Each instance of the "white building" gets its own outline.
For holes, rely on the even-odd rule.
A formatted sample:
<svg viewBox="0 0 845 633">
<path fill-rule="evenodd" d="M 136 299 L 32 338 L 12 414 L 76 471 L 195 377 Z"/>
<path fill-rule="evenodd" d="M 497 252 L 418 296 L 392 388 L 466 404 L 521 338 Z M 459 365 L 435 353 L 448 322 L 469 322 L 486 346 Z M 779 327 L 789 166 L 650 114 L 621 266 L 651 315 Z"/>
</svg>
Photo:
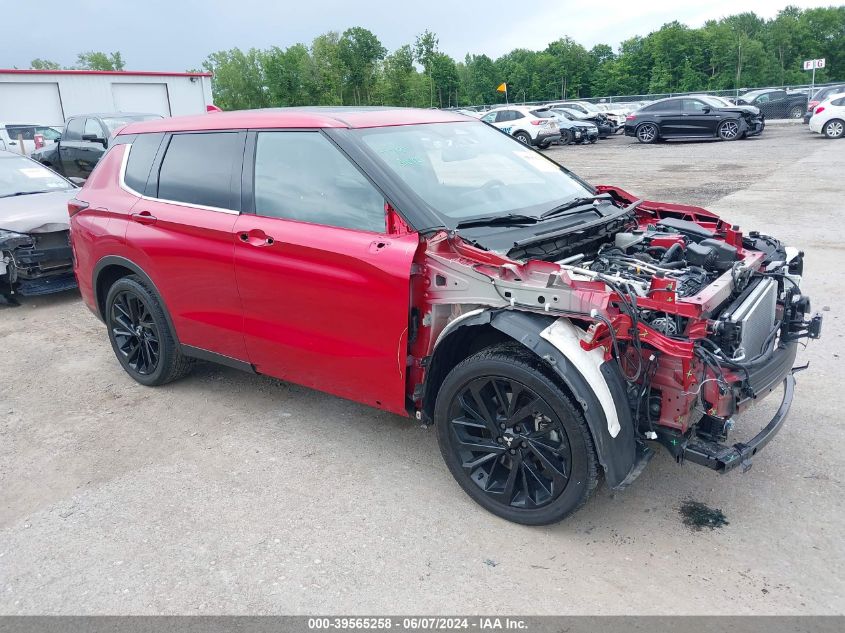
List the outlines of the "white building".
<svg viewBox="0 0 845 633">
<path fill-rule="evenodd" d="M 212 104 L 211 73 L 127 72 L 119 71 L 59 70 L 32 70 L 0 69 L 0 124 L 17 123 L 48 125 L 62 125 L 67 117 L 87 113 L 110 112 L 131 112 L 154 113 L 166 116 L 204 113 L 208 105 Z"/>
</svg>

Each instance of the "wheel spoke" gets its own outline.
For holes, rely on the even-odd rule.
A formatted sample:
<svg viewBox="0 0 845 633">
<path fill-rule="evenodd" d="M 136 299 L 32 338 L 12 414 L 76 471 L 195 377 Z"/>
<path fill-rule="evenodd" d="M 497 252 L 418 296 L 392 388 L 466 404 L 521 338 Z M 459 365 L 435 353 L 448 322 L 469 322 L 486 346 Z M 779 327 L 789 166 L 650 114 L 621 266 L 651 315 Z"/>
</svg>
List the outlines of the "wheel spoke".
<svg viewBox="0 0 845 633">
<path fill-rule="evenodd" d="M 558 479 L 565 480 L 569 478 L 565 471 L 566 467 L 558 458 L 557 463 L 545 455 L 541 446 L 546 446 L 533 442 L 529 442 L 529 447 L 533 455 L 535 455 L 541 464 L 552 473 L 554 479 Z"/>
</svg>

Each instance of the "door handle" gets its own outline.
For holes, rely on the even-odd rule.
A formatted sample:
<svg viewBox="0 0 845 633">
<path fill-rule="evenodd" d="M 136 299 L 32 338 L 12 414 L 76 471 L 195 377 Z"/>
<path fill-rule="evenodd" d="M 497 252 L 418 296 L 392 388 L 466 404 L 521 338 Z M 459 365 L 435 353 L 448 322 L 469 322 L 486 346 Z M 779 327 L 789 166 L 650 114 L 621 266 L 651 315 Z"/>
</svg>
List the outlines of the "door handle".
<svg viewBox="0 0 845 633">
<path fill-rule="evenodd" d="M 131 219 L 136 222 L 141 224 L 148 225 L 156 224 L 157 218 L 148 211 L 140 211 L 142 212 L 130 214 Z"/>
<path fill-rule="evenodd" d="M 261 247 L 273 245 L 275 242 L 274 238 L 265 234 L 261 229 L 254 229 L 248 232 L 242 232 L 237 236 L 241 242 L 257 247 Z"/>
</svg>

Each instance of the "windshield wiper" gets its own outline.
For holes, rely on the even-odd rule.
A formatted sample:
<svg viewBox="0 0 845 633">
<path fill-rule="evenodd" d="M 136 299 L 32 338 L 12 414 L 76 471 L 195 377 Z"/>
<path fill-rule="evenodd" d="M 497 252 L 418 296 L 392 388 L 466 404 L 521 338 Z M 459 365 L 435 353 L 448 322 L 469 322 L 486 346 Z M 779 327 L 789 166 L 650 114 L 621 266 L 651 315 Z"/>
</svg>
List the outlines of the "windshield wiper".
<svg viewBox="0 0 845 633">
<path fill-rule="evenodd" d="M 519 214 L 507 214 L 503 215 L 495 215 L 479 217 L 460 222 L 456 225 L 456 229 L 466 228 L 480 226 L 510 226 L 530 224 L 534 224 L 538 222 L 538 217 Z"/>
<path fill-rule="evenodd" d="M 568 202 L 553 208 L 543 213 L 539 216 L 541 220 L 554 216 L 562 214 L 567 211 L 591 205 L 597 201 L 604 200 L 612 200 L 610 194 L 605 193 L 594 196 L 582 197 L 576 198 Z"/>
<path fill-rule="evenodd" d="M 0 196 L 0 198 L 14 197 L 19 196 L 37 194 L 45 193 L 49 193 L 51 191 L 45 190 L 43 191 L 33 191 L 17 192 Z"/>
</svg>

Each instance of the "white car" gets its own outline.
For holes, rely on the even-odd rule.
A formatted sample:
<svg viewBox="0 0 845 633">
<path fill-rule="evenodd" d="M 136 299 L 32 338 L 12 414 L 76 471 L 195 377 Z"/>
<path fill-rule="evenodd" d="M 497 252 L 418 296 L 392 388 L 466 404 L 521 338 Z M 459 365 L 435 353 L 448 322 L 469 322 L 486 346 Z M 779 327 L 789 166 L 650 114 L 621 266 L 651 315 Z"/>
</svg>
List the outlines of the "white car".
<svg viewBox="0 0 845 633">
<path fill-rule="evenodd" d="M 560 132 L 557 120 L 547 114 L 549 108 L 541 108 L 525 106 L 509 105 L 496 108 L 484 114 L 481 120 L 494 126 L 526 144 L 546 149 L 551 143 L 560 140 Z"/>
<path fill-rule="evenodd" d="M 845 92 L 840 92 L 830 96 L 816 107 L 809 121 L 809 128 L 811 132 L 824 134 L 828 138 L 842 138 L 845 134 Z"/>
<path fill-rule="evenodd" d="M 0 150 L 5 150 L 28 156 L 36 149 L 36 136 L 40 136 L 45 145 L 51 144 L 61 137 L 61 132 L 55 128 L 41 125 L 14 123 L 0 123 Z"/>
</svg>

